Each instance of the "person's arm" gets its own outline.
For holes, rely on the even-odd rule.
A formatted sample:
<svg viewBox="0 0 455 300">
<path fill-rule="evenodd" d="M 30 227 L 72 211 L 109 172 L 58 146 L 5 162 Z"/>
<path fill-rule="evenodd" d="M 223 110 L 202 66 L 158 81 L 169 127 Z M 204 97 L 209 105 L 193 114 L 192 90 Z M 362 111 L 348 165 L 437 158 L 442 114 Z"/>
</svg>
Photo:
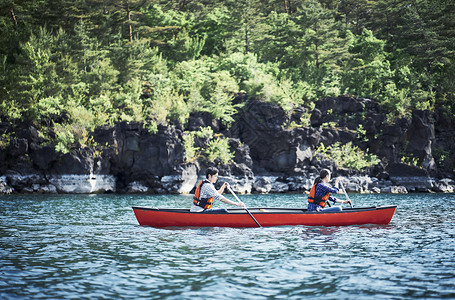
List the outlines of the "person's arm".
<svg viewBox="0 0 455 300">
<path fill-rule="evenodd" d="M 235 202 L 230 200 L 223 196 L 223 198 L 219 201 L 223 201 L 221 202 L 225 203 L 241 207 L 246 207 L 246 205 L 242 202 Z M 221 195 L 223 193 L 225 188 L 228 187 L 229 187 L 229 183 L 225 182 L 222 186 L 218 191 Z"/>
<path fill-rule="evenodd" d="M 221 194 L 220 191 L 224 191 L 224 189 L 229 185 L 226 181 L 221 188 L 217 191 L 214 186 L 215 185 L 211 185 L 210 190 L 211 197 L 214 197 L 215 199 L 227 204 L 228 204 L 241 207 L 245 207 L 245 204 L 242 202 L 235 202 L 228 199 Z"/>
<path fill-rule="evenodd" d="M 331 200 L 335 203 L 340 203 L 345 204 L 351 202 L 348 200 L 341 200 L 334 197 L 329 197 L 329 198 L 329 200 Z M 337 194 L 339 190 L 338 185 L 339 187 L 339 182 L 341 178 L 339 177 L 337 177 L 335 181 L 335 187 L 337 190 Z M 332 199 L 330 199 L 330 198 L 334 198 Z"/>
<path fill-rule="evenodd" d="M 321 183 L 317 186 L 322 192 L 322 194 L 331 193 L 331 194 L 335 194 L 339 192 L 339 190 L 337 186 L 336 186 L 333 188 L 326 185 L 322 183 Z"/>
<path fill-rule="evenodd" d="M 340 203 L 345 204 L 351 202 L 348 200 L 344 200 L 338 199 L 334 197 L 330 196 L 329 199 L 331 201 L 334 203 Z"/>
<path fill-rule="evenodd" d="M 339 183 L 341 178 L 339 177 L 338 176 L 335 180 L 335 188 L 338 189 L 339 189 Z"/>
<path fill-rule="evenodd" d="M 218 191 L 218 193 L 222 195 L 223 194 L 226 187 L 230 185 L 229 184 L 228 182 L 225 182 Z"/>
<path fill-rule="evenodd" d="M 230 200 L 223 196 L 220 200 L 221 202 L 232 205 L 240 207 L 245 207 L 245 204 L 242 202 L 235 202 Z"/>
<path fill-rule="evenodd" d="M 339 191 L 339 187 L 338 189 L 340 178 L 341 177 L 337 177 L 335 181 L 335 187 L 330 187 L 324 184 L 318 184 L 321 186 L 319 187 L 323 192 L 324 194 L 329 193 L 333 194 L 337 194 Z M 348 201 L 344 201 L 332 196 L 331 197 L 330 195 L 328 200 L 333 202 L 334 203 L 348 203 Z"/>
</svg>

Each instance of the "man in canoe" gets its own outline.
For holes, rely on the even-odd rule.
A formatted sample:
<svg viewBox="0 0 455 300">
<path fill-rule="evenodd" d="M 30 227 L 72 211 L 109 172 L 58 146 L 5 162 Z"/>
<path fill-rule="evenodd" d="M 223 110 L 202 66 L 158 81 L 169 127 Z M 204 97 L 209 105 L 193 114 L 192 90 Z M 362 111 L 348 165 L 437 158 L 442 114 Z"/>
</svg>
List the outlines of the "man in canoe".
<svg viewBox="0 0 455 300">
<path fill-rule="evenodd" d="M 206 171 L 206 179 L 202 180 L 198 185 L 196 189 L 195 194 L 193 198 L 193 204 L 189 211 L 194 212 L 204 212 L 211 211 L 209 212 L 220 211 L 227 211 L 224 208 L 216 209 L 211 208 L 214 200 L 218 200 L 225 203 L 241 207 L 245 207 L 245 204 L 242 202 L 235 202 L 228 199 L 222 195 L 225 188 L 229 186 L 229 183 L 225 182 L 219 190 L 216 190 L 214 185 L 218 179 L 218 169 L 215 167 L 209 167 Z"/>
<path fill-rule="evenodd" d="M 321 169 L 319 176 L 315 179 L 314 184 L 310 191 L 308 198 L 308 211 L 325 211 L 323 212 L 332 211 L 340 211 L 343 209 L 339 206 L 324 208 L 328 203 L 330 207 L 330 205 L 328 201 L 332 201 L 334 203 L 350 203 L 350 200 L 340 200 L 336 198 L 331 196 L 330 194 L 335 194 L 339 192 L 339 188 L 338 187 L 340 179 L 339 177 L 336 178 L 335 183 L 335 187 L 331 187 L 327 185 L 331 178 L 331 172 L 326 169 Z"/>
</svg>

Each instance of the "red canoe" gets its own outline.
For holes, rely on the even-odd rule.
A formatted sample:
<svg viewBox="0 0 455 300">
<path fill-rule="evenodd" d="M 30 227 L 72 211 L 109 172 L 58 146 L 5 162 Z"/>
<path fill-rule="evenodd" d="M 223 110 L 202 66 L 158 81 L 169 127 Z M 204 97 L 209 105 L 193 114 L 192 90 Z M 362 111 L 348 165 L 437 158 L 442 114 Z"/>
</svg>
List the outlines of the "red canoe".
<svg viewBox="0 0 455 300">
<path fill-rule="evenodd" d="M 340 212 L 309 212 L 305 209 L 289 208 L 249 208 L 250 212 L 262 227 L 293 225 L 320 226 L 338 226 L 372 224 L 389 224 L 393 216 L 397 206 L 393 206 L 385 206 L 354 208 L 345 208 Z M 257 227 L 257 225 L 248 213 L 242 208 L 228 209 L 228 212 L 201 213 L 189 212 L 189 209 L 154 208 L 144 207 L 133 207 L 134 212 L 140 225 L 144 225 L 156 227 L 184 227 L 188 226 L 195 227 Z"/>
</svg>

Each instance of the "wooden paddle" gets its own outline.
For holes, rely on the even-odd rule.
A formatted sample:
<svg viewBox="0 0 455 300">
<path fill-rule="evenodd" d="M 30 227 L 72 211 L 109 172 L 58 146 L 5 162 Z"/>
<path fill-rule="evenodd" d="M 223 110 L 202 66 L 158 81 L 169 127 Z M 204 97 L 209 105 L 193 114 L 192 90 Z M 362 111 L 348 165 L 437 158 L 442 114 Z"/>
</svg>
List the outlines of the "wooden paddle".
<svg viewBox="0 0 455 300">
<path fill-rule="evenodd" d="M 244 208 L 250 216 L 258 226 L 258 227 L 262 227 L 250 212 L 245 206 Z M 231 188 L 232 187 L 228 186 L 228 189 L 240 204 L 241 201 L 240 200 Z"/>
<path fill-rule="evenodd" d="M 353 207 L 352 202 L 349 197 L 344 188 L 342 181 L 339 181 L 341 186 L 342 190 L 346 196 L 347 200 L 349 200 L 349 201 L 351 208 Z"/>
</svg>

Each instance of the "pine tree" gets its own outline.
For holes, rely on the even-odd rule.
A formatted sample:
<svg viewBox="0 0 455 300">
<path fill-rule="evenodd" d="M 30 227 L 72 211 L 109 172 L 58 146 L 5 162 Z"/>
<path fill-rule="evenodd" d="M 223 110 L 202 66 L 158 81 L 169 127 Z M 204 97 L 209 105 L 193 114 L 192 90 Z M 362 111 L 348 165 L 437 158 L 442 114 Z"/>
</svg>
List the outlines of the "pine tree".
<svg viewBox="0 0 455 300">
<path fill-rule="evenodd" d="M 297 53 L 298 50 L 295 42 L 296 38 L 299 34 L 297 26 L 292 19 L 289 14 L 285 13 L 277 14 L 279 13 L 272 12 L 268 16 L 265 22 L 269 29 L 258 40 L 258 52 L 260 60 L 265 62 L 267 61 L 279 63 L 283 69 L 291 68 L 297 65 L 299 60 Z"/>
<path fill-rule="evenodd" d="M 264 17 L 261 12 L 261 1 L 257 0 L 228 0 L 228 9 L 235 13 L 231 13 L 231 31 L 233 35 L 232 43 L 230 47 L 232 51 L 241 51 L 244 53 L 255 52 L 257 47 L 257 43 L 264 31 L 264 27 L 262 26 Z"/>
<path fill-rule="evenodd" d="M 345 28 L 357 34 L 361 34 L 362 30 L 365 26 L 365 22 L 369 19 L 370 15 L 371 7 L 375 1 L 365 0 L 341 0 L 336 8 L 342 19 L 344 19 Z"/>
<path fill-rule="evenodd" d="M 296 47 L 300 48 L 302 61 L 308 66 L 313 66 L 316 71 L 324 69 L 329 69 L 338 72 L 342 64 L 341 61 L 345 59 L 348 54 L 346 42 L 340 35 L 339 26 L 334 19 L 333 11 L 325 9 L 316 1 L 310 0 L 306 0 L 293 17 L 300 30 L 300 35 L 296 39 Z"/>
</svg>

